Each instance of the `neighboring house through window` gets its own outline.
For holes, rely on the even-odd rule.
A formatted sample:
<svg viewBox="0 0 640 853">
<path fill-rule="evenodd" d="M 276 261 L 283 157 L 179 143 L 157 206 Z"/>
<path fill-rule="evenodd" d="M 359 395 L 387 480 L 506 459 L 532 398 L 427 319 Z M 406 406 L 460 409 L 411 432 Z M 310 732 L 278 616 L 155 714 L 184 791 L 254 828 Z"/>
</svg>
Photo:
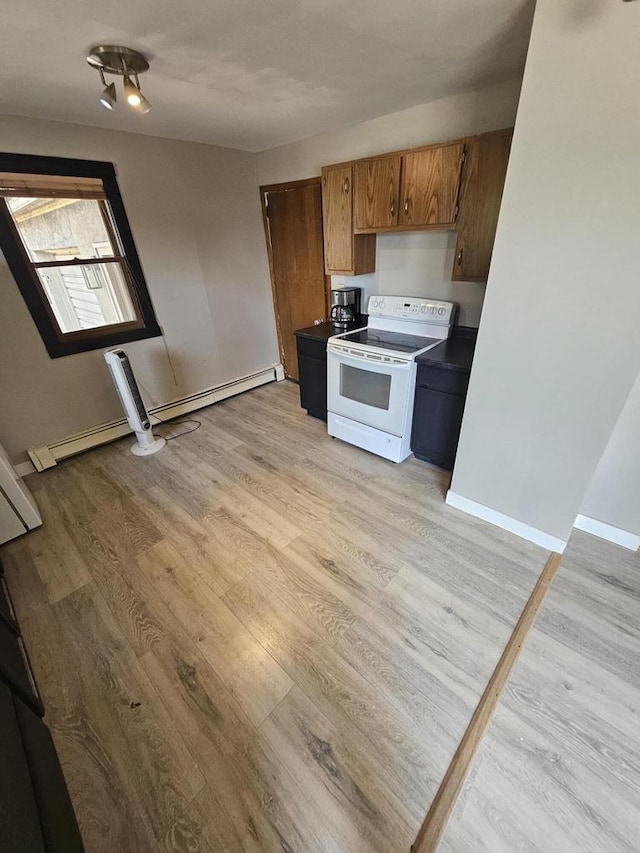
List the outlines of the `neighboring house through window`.
<svg viewBox="0 0 640 853">
<path fill-rule="evenodd" d="M 0 154 L 0 245 L 50 355 L 56 357 L 161 334 L 151 303 L 112 166 L 108 163 Z"/>
</svg>

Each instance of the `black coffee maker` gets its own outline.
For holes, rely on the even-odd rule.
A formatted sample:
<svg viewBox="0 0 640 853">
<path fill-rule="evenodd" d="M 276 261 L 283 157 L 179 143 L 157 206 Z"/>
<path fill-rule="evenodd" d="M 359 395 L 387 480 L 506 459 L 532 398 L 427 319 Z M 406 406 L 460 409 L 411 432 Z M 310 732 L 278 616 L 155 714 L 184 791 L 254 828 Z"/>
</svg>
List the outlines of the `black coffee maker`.
<svg viewBox="0 0 640 853">
<path fill-rule="evenodd" d="M 361 297 L 362 289 L 358 287 L 344 287 L 346 288 L 335 289 L 331 291 L 331 311 L 330 318 L 335 328 L 344 329 L 358 321 L 361 311 Z"/>
</svg>

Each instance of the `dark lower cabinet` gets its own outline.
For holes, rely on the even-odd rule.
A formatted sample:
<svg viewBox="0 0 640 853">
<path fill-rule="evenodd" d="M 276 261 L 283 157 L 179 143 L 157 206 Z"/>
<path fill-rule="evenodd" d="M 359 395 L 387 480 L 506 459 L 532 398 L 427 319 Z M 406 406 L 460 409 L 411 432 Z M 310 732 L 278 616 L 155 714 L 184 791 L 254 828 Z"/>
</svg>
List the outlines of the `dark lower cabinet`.
<svg viewBox="0 0 640 853">
<path fill-rule="evenodd" d="M 44 849 L 50 853 L 82 853 L 83 847 L 70 798 L 56 751 L 49 729 L 40 718 L 18 699 L 14 697 L 14 706 L 30 773 L 44 844 Z"/>
<path fill-rule="evenodd" d="M 0 844 L 1 853 L 39 853 L 81 853 L 84 849 L 73 809 L 53 741 L 48 728 L 41 718 L 44 712 L 5 582 L 0 564 Z"/>
<path fill-rule="evenodd" d="M 0 618 L 0 679 L 10 686 L 13 693 L 29 705 L 32 710 L 40 716 L 44 715 L 44 709 L 37 690 L 22 638 L 14 633 L 12 629 L 4 620 Z"/>
<path fill-rule="evenodd" d="M 429 462 L 447 470 L 453 469 L 456 452 L 461 428 L 469 376 L 468 372 L 458 371 L 420 364 L 418 369 L 412 430 L 411 448 L 416 458 Z"/>
<path fill-rule="evenodd" d="M 327 366 L 326 341 L 314 340 L 298 336 L 297 343 L 300 396 L 301 407 L 307 410 L 308 414 L 325 421 L 327 420 Z"/>
<path fill-rule="evenodd" d="M 324 360 L 302 356 L 298 358 L 300 389 L 300 400 L 302 408 L 306 409 L 308 414 L 326 421 L 327 417 L 327 381 L 326 377 L 327 365 L 326 359 Z"/>
<path fill-rule="evenodd" d="M 452 471 L 460 432 L 465 402 L 464 398 L 425 388 L 416 388 L 413 429 L 412 434 L 412 449 L 415 456 L 423 461 L 427 461 L 447 470 Z"/>
<path fill-rule="evenodd" d="M 0 849 L 5 853 L 20 853 L 45 851 L 41 825 L 29 767 L 23 745 L 12 694 L 9 688 L 0 681 L 0 787 Z"/>
</svg>

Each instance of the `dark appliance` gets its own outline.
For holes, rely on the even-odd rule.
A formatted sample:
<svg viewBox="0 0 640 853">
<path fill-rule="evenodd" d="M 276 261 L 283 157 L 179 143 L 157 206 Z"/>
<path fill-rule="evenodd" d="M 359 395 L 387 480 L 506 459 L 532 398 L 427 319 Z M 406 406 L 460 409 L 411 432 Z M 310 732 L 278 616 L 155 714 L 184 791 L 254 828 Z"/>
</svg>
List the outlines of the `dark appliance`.
<svg viewBox="0 0 640 853">
<path fill-rule="evenodd" d="M 331 321 L 336 328 L 344 329 L 358 320 L 361 313 L 361 296 L 362 290 L 358 287 L 349 287 L 337 289 L 331 291 L 331 299 L 332 303 L 331 312 Z"/>
</svg>

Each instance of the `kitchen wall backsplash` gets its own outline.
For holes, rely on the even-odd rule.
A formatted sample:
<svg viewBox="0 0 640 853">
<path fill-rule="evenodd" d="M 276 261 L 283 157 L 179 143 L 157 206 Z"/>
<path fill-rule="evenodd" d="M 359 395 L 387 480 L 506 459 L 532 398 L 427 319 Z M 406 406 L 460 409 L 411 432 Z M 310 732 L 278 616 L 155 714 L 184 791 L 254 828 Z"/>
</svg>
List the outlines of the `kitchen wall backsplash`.
<svg viewBox="0 0 640 853">
<path fill-rule="evenodd" d="M 434 298 L 453 301 L 459 304 L 460 310 L 457 321 L 459 325 L 475 326 L 479 324 L 486 284 L 477 282 L 452 282 L 451 277 L 455 255 L 456 235 L 454 231 L 434 231 L 430 232 L 409 232 L 397 234 L 377 234 L 376 272 L 354 277 L 332 276 L 332 287 L 359 286 L 363 288 L 363 306 L 371 295 L 383 294 Z"/>
</svg>

